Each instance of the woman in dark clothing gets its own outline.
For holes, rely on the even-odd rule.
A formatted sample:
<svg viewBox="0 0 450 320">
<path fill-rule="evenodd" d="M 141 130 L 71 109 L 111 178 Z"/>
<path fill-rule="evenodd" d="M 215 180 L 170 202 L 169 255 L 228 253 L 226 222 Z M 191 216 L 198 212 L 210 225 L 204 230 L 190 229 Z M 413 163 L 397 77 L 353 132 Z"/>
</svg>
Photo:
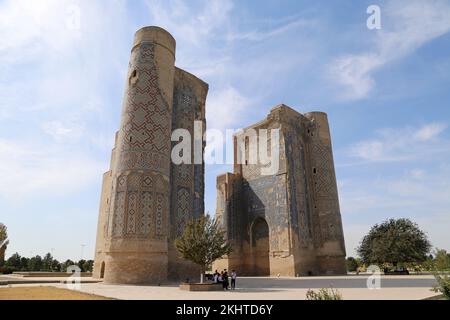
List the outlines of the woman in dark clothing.
<svg viewBox="0 0 450 320">
<path fill-rule="evenodd" d="M 228 273 L 225 271 L 223 274 L 223 288 L 224 290 L 228 290 L 229 284 Z"/>
</svg>

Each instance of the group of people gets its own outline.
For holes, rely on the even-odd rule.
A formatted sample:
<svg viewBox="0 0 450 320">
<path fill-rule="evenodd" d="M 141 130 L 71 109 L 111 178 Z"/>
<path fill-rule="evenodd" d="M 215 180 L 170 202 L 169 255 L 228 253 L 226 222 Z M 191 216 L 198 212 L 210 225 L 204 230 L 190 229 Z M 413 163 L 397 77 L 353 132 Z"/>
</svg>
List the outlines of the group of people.
<svg viewBox="0 0 450 320">
<path fill-rule="evenodd" d="M 231 278 L 231 290 L 235 290 L 237 274 L 235 270 L 232 270 L 231 274 L 229 276 L 227 269 L 225 269 L 219 273 L 216 269 L 213 275 L 213 281 L 216 283 L 222 283 L 223 288 L 224 290 L 228 290 L 230 289 L 230 285 L 229 278 Z"/>
</svg>

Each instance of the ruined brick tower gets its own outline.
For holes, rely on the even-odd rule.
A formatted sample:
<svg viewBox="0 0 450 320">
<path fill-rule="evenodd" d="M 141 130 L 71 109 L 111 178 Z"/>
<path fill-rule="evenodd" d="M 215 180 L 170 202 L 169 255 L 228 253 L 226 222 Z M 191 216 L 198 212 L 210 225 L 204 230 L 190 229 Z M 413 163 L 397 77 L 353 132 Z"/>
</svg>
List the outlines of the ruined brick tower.
<svg viewBox="0 0 450 320">
<path fill-rule="evenodd" d="M 234 173 L 227 173 L 217 178 L 217 208 L 216 215 L 226 231 L 228 240 L 234 247 L 231 255 L 214 263 L 213 269 L 236 269 L 240 275 L 258 276 L 267 275 L 295 276 L 299 275 L 346 274 L 344 240 L 333 159 L 330 132 L 326 113 L 319 112 L 301 114 L 283 104 L 273 108 L 265 120 L 245 129 L 235 136 L 235 160 Z M 261 175 L 261 164 L 236 163 L 237 141 L 245 141 L 245 151 L 248 155 L 250 146 L 245 137 L 250 129 L 280 129 L 280 141 L 268 141 L 268 147 L 272 143 L 279 143 L 279 171 L 272 175 Z"/>
<path fill-rule="evenodd" d="M 189 164 L 173 165 L 171 159 L 171 134 L 174 129 L 188 129 L 193 137 L 194 121 L 200 121 L 202 129 L 206 128 L 205 111 L 205 102 L 209 85 L 187 72 L 175 67 L 175 39 L 166 31 L 158 27 L 145 27 L 136 32 L 132 48 L 122 112 L 120 128 L 116 135 L 109 171 L 104 173 L 97 234 L 94 270 L 94 277 L 103 278 L 106 283 L 136 284 L 141 283 L 160 283 L 168 279 L 177 279 L 198 276 L 199 268 L 191 263 L 179 258 L 173 245 L 173 240 L 183 232 L 185 223 L 190 219 L 202 215 L 204 210 L 204 164 Z"/>
</svg>

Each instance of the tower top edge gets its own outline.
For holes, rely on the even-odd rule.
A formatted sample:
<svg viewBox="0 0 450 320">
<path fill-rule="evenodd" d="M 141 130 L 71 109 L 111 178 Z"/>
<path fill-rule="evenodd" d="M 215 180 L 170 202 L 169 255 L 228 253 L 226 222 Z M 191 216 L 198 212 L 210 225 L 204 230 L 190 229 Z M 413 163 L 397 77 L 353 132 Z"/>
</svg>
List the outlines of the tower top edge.
<svg viewBox="0 0 450 320">
<path fill-rule="evenodd" d="M 133 47 L 144 41 L 153 41 L 165 47 L 173 53 L 175 53 L 176 45 L 176 41 L 174 37 L 166 30 L 160 27 L 156 26 L 147 26 L 140 29 L 135 33 Z"/>
<path fill-rule="evenodd" d="M 318 111 L 312 111 L 310 112 L 304 113 L 304 116 L 309 119 L 315 118 L 319 117 L 323 119 L 328 119 L 328 114 L 326 112 Z"/>
</svg>

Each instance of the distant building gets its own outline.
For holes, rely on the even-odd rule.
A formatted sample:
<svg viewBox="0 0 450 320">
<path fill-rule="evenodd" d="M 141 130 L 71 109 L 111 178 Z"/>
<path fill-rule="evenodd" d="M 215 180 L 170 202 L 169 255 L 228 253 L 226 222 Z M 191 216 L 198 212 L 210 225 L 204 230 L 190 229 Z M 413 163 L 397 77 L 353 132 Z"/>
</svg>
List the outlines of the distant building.
<svg viewBox="0 0 450 320">
<path fill-rule="evenodd" d="M 326 113 L 319 112 L 301 114 L 283 104 L 273 108 L 266 119 L 244 130 L 235 136 L 235 153 L 237 153 L 237 141 L 245 141 L 245 153 L 249 154 L 250 142 L 245 137 L 250 129 L 280 129 L 280 141 L 268 141 L 268 143 L 279 143 L 279 171 L 272 175 L 261 175 L 261 164 L 235 163 L 233 173 L 227 173 L 217 178 L 217 208 L 216 215 L 226 231 L 228 240 L 233 246 L 233 252 L 227 257 L 216 262 L 212 269 L 237 269 L 240 275 L 262 276 L 271 275 L 291 276 L 346 273 L 344 239 L 333 158 L 330 132 Z"/>
</svg>

